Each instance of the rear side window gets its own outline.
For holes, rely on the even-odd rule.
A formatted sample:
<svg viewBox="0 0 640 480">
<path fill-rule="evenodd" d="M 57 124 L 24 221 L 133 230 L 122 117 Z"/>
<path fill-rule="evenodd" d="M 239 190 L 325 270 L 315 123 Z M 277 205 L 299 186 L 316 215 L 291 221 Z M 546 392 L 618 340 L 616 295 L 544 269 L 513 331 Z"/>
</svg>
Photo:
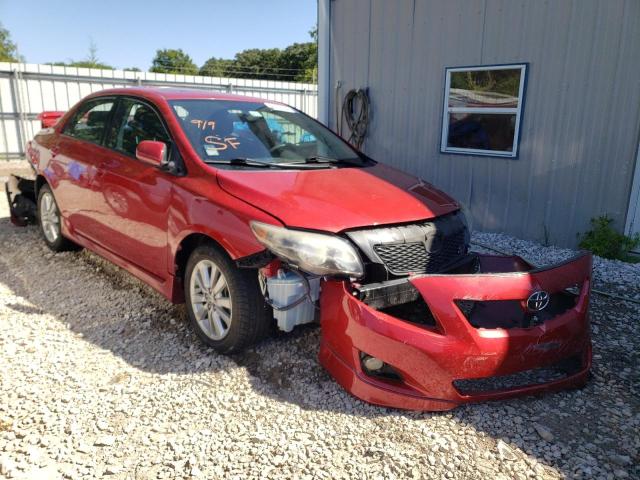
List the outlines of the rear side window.
<svg viewBox="0 0 640 480">
<path fill-rule="evenodd" d="M 160 118 L 153 108 L 145 103 L 130 99 L 124 98 L 120 102 L 107 139 L 107 146 L 131 156 L 135 156 L 136 147 L 143 140 L 161 141 L 166 143 L 169 148 L 170 138 Z"/>
<path fill-rule="evenodd" d="M 101 143 L 105 129 L 115 102 L 113 99 L 98 99 L 89 101 L 79 107 L 79 108 L 65 127 L 63 133 L 72 137 L 94 143 Z"/>
</svg>

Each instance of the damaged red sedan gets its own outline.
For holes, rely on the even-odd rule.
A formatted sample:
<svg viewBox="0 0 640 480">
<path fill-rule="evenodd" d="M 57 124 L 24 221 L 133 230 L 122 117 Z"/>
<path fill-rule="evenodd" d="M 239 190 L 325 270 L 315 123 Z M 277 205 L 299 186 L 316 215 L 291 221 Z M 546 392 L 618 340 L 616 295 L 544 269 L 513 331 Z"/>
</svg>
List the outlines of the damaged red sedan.
<svg viewBox="0 0 640 480">
<path fill-rule="evenodd" d="M 592 261 L 588 253 L 549 268 L 535 268 L 519 257 L 480 255 L 469 250 L 470 232 L 460 204 L 425 181 L 379 163 L 357 151 L 319 123 L 295 109 L 276 102 L 202 91 L 128 87 L 94 93 L 42 130 L 28 146 L 28 156 L 37 176 L 32 191 L 44 240 L 53 251 L 84 246 L 120 266 L 177 303 L 185 302 L 192 327 L 201 339 L 221 353 L 234 353 L 266 337 L 275 326 L 287 332 L 299 325 L 319 320 L 321 325 L 320 362 L 343 387 L 357 397 L 375 404 L 408 409 L 447 410 L 464 403 L 580 386 L 587 380 L 591 359 L 588 307 Z M 20 222 L 28 187 L 8 187 L 15 222 Z M 519 377 L 533 371 L 536 382 Z"/>
</svg>

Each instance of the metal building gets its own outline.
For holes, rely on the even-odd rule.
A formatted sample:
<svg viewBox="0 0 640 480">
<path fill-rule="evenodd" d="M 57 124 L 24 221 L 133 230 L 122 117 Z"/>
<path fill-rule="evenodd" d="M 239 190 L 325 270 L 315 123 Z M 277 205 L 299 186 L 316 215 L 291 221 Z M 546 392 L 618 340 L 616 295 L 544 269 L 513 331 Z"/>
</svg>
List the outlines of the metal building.
<svg viewBox="0 0 640 480">
<path fill-rule="evenodd" d="M 476 230 L 503 232 L 557 245 L 576 246 L 578 233 L 588 230 L 590 218 L 604 214 L 613 217 L 617 229 L 640 233 L 640 158 L 638 154 L 640 123 L 640 0 L 319 0 L 320 69 L 320 118 L 336 130 L 343 97 L 349 89 L 368 89 L 371 113 L 363 151 L 376 159 L 421 176 L 470 206 Z"/>
</svg>

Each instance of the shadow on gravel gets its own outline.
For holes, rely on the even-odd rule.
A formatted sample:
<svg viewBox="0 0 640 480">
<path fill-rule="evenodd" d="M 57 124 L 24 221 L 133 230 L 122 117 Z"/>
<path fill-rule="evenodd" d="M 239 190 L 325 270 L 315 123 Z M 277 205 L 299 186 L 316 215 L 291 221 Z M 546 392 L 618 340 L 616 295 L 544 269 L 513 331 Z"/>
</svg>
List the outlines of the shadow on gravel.
<svg viewBox="0 0 640 480">
<path fill-rule="evenodd" d="M 187 375 L 207 373 L 244 366 L 251 375 L 251 386 L 258 394 L 297 405 L 306 410 L 337 413 L 382 422 L 394 417 L 426 420 L 443 417 L 463 428 L 469 427 L 486 434 L 491 449 L 500 438 L 512 447 L 498 448 L 500 458 L 506 462 L 529 455 L 570 477 L 608 476 L 640 473 L 632 464 L 639 464 L 637 434 L 640 423 L 638 392 L 638 312 L 623 304 L 600 298 L 594 298 L 592 318 L 595 326 L 595 355 L 594 378 L 585 389 L 497 403 L 466 406 L 447 413 L 436 414 L 399 411 L 372 406 L 356 400 L 341 389 L 320 366 L 317 360 L 319 333 L 318 326 L 302 327 L 287 335 L 278 335 L 231 359 L 220 356 L 202 345 L 188 327 L 184 307 L 172 305 L 152 290 L 110 264 L 87 252 L 52 254 L 46 249 L 35 227 L 15 228 L 4 217 L 0 222 L 0 282 L 28 303 L 13 302 L 6 305 L 17 312 L 36 315 L 44 313 L 55 317 L 79 337 L 121 358 L 129 364 L 149 373 Z M 395 428 L 389 440 L 410 444 L 421 441 Z M 215 380 L 204 376 L 205 382 L 216 389 Z M 542 425 L 543 435 L 535 429 Z M 614 341 L 600 341 L 613 336 Z"/>
</svg>

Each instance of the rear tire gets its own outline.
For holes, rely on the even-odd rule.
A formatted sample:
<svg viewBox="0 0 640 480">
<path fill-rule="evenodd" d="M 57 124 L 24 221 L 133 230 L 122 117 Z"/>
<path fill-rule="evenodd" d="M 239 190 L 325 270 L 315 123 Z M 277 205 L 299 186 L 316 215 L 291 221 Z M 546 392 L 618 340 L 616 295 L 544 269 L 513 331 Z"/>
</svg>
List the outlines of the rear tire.
<svg viewBox="0 0 640 480">
<path fill-rule="evenodd" d="M 54 252 L 77 250 L 78 246 L 63 236 L 61 229 L 62 218 L 51 189 L 46 183 L 40 187 L 38 193 L 37 214 L 39 227 L 46 245 Z"/>
<path fill-rule="evenodd" d="M 255 270 L 237 268 L 230 258 L 223 252 L 212 245 L 201 245 L 192 252 L 187 264 L 184 283 L 187 311 L 192 327 L 200 339 L 220 353 L 227 354 L 238 352 L 268 336 L 272 326 L 273 320 L 271 309 L 267 306 L 259 289 L 258 279 Z"/>
</svg>

